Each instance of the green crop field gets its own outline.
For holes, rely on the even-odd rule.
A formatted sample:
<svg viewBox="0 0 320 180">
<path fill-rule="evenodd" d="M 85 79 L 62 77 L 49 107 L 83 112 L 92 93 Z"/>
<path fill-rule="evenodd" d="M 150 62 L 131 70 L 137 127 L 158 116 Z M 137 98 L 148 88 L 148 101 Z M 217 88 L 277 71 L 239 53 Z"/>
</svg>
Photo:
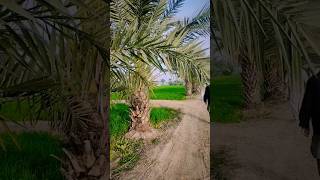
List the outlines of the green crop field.
<svg viewBox="0 0 320 180">
<path fill-rule="evenodd" d="M 214 79 L 213 90 L 213 121 L 216 122 L 228 123 L 231 122 L 237 122 L 241 121 L 242 116 L 241 111 L 243 103 L 242 88 L 241 80 L 239 76 L 219 76 L 221 77 L 217 77 Z"/>
<path fill-rule="evenodd" d="M 151 94 L 151 99 L 162 100 L 182 100 L 186 99 L 185 91 L 185 87 L 180 85 L 176 86 L 161 86 L 155 87 L 152 91 L 154 92 L 152 93 Z"/>
<path fill-rule="evenodd" d="M 182 100 L 186 99 L 185 91 L 185 87 L 181 85 L 177 85 L 175 86 L 157 86 L 153 88 L 150 92 L 151 97 L 150 98 L 150 99 L 159 100 Z M 121 97 L 121 94 L 116 92 L 112 92 L 114 93 L 111 93 L 111 98 L 112 100 L 116 100 L 123 99 L 123 97 Z"/>
</svg>

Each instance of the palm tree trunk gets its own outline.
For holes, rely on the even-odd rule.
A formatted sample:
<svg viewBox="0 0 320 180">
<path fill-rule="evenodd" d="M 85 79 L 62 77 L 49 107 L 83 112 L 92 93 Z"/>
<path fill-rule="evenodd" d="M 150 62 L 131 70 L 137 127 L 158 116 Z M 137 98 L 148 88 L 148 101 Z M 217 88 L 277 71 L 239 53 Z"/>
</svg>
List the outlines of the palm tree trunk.
<svg viewBox="0 0 320 180">
<path fill-rule="evenodd" d="M 201 92 L 201 88 L 200 84 L 196 82 L 192 82 L 192 94 L 195 95 L 199 95 Z"/>
<path fill-rule="evenodd" d="M 240 63 L 242 71 L 241 70 L 241 75 L 243 86 L 243 93 L 244 97 L 245 105 L 247 108 L 251 108 L 260 103 L 261 103 L 261 92 L 259 81 L 259 76 L 256 63 L 255 61 L 251 61 L 246 57 L 240 56 Z"/>
<path fill-rule="evenodd" d="M 91 119 L 84 126 L 79 124 L 73 121 L 71 126 L 73 130 L 69 131 L 65 136 L 66 138 L 64 144 L 63 150 L 65 154 L 65 159 L 61 170 L 63 174 L 67 180 L 80 180 L 103 179 L 107 179 L 109 172 L 109 168 L 108 141 L 108 131 L 104 123 L 106 121 L 105 117 L 101 116 L 100 111 L 94 110 L 97 105 L 91 105 L 83 107 L 90 107 L 94 111 L 89 115 L 88 119 Z M 70 102 L 79 105 L 91 104 L 82 100 L 78 101 L 76 100 L 80 98 L 71 97 L 74 99 Z M 93 98 L 97 98 L 97 96 L 90 96 Z"/>
<path fill-rule="evenodd" d="M 191 96 L 192 94 L 192 84 L 190 80 L 186 79 L 185 80 L 185 86 L 186 92 L 186 96 Z"/>
<path fill-rule="evenodd" d="M 269 59 L 265 62 L 264 71 L 264 77 L 265 91 L 266 91 L 265 95 L 265 99 L 277 100 L 281 101 L 287 99 L 286 87 L 285 83 L 283 66 L 281 58 L 278 52 L 277 53 L 277 49 L 273 49 L 273 53 L 274 55 L 269 57 Z"/>
<path fill-rule="evenodd" d="M 135 91 L 132 95 L 130 99 L 130 109 L 131 127 L 129 131 L 126 135 L 127 138 L 140 139 L 140 138 L 145 139 L 155 138 L 156 134 L 155 130 L 151 127 L 150 122 L 150 105 L 148 93 L 146 89 L 148 88 L 139 88 L 141 89 Z"/>
<path fill-rule="evenodd" d="M 109 179 L 110 174 L 109 155 L 108 151 L 109 149 L 108 113 L 109 109 L 109 96 L 104 94 L 109 94 L 109 87 L 104 85 L 107 80 L 105 76 L 109 77 L 109 68 L 100 68 L 105 66 L 105 64 L 101 58 L 96 67 L 96 76 L 95 80 L 92 80 L 92 87 L 86 100 L 77 96 L 70 97 L 69 105 L 74 112 L 77 106 L 81 112 L 82 109 L 86 110 L 89 109 L 88 113 L 75 118 L 75 121 L 69 122 L 72 123 L 64 128 L 65 136 L 64 147 L 63 149 L 65 156 L 61 170 L 67 180 L 102 180 Z M 82 118 L 88 119 L 90 121 L 83 121 Z"/>
</svg>

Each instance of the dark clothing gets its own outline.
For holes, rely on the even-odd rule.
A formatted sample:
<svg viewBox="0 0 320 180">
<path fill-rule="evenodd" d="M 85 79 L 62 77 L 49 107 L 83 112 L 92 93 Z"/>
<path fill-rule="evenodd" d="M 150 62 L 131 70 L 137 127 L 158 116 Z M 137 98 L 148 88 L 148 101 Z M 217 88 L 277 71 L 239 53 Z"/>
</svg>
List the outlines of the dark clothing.
<svg viewBox="0 0 320 180">
<path fill-rule="evenodd" d="M 209 85 L 207 86 L 206 86 L 204 95 L 203 100 L 204 102 L 208 102 L 208 108 L 210 105 L 210 85 Z"/>
<path fill-rule="evenodd" d="M 299 126 L 306 129 L 309 129 L 310 125 L 310 120 L 312 120 L 313 134 L 316 135 L 320 135 L 320 81 L 319 77 L 313 76 L 307 81 L 306 89 L 305 92 L 300 111 L 299 115 L 299 119 L 300 121 Z"/>
<path fill-rule="evenodd" d="M 316 159 L 320 159 L 320 135 L 318 135 L 314 134 L 312 137 L 311 148 L 311 152 L 312 156 Z"/>
</svg>

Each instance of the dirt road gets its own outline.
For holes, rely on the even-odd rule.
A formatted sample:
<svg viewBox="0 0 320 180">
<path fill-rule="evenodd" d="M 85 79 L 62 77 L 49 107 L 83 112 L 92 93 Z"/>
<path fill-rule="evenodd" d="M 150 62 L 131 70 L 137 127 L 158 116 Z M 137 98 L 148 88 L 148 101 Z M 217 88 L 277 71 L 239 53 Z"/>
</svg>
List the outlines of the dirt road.
<svg viewBox="0 0 320 180">
<path fill-rule="evenodd" d="M 201 100 L 193 99 L 192 100 L 180 101 L 164 101 L 166 100 L 151 101 L 152 106 L 163 106 L 178 109 L 183 113 L 181 122 L 179 124 L 170 134 L 163 143 L 162 142 L 154 148 L 146 152 L 136 166 L 131 170 L 121 175 L 119 179 L 129 180 L 133 180 L 137 179 L 142 180 L 198 180 L 209 179 L 210 163 L 209 151 L 210 151 L 210 137 L 209 115 L 204 104 Z"/>
<path fill-rule="evenodd" d="M 316 164 L 310 153 L 310 139 L 303 136 L 298 127 L 298 122 L 293 117 L 288 104 L 282 104 L 278 105 L 270 105 L 264 108 L 265 112 L 238 124 L 215 124 L 212 129 L 213 137 L 213 148 L 215 153 L 224 148 L 228 149 L 229 153 L 229 157 L 232 157 L 234 162 L 239 165 L 232 174 L 229 180 L 316 180 L 320 179 L 317 175 Z M 228 169 L 233 167 L 224 167 Z"/>
</svg>

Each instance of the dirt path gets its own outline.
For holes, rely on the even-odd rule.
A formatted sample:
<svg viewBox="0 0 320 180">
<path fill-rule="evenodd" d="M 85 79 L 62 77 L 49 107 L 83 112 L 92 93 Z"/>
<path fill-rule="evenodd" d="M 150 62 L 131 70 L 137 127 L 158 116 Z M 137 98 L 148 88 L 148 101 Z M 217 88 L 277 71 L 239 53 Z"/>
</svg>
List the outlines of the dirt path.
<svg viewBox="0 0 320 180">
<path fill-rule="evenodd" d="M 188 180 L 209 179 L 210 163 L 209 151 L 210 151 L 210 137 L 209 115 L 204 104 L 201 100 L 193 99 L 194 100 L 178 101 L 164 101 L 166 100 L 151 101 L 152 106 L 163 106 L 178 109 L 182 112 L 182 119 L 178 126 L 174 129 L 167 141 L 161 143 L 151 150 L 145 153 L 134 169 L 123 174 L 119 179 L 132 180 L 138 179 L 141 180 Z"/>
<path fill-rule="evenodd" d="M 282 104 L 264 107 L 265 112 L 244 122 L 236 124 L 215 124 L 211 130 L 214 153 L 222 149 L 228 149 L 229 153 L 229 157 L 232 157 L 234 162 L 239 165 L 232 174 L 231 180 L 315 180 L 320 179 L 317 175 L 316 164 L 310 153 L 310 139 L 303 136 L 298 127 L 298 122 L 292 116 L 288 104 Z"/>
</svg>

